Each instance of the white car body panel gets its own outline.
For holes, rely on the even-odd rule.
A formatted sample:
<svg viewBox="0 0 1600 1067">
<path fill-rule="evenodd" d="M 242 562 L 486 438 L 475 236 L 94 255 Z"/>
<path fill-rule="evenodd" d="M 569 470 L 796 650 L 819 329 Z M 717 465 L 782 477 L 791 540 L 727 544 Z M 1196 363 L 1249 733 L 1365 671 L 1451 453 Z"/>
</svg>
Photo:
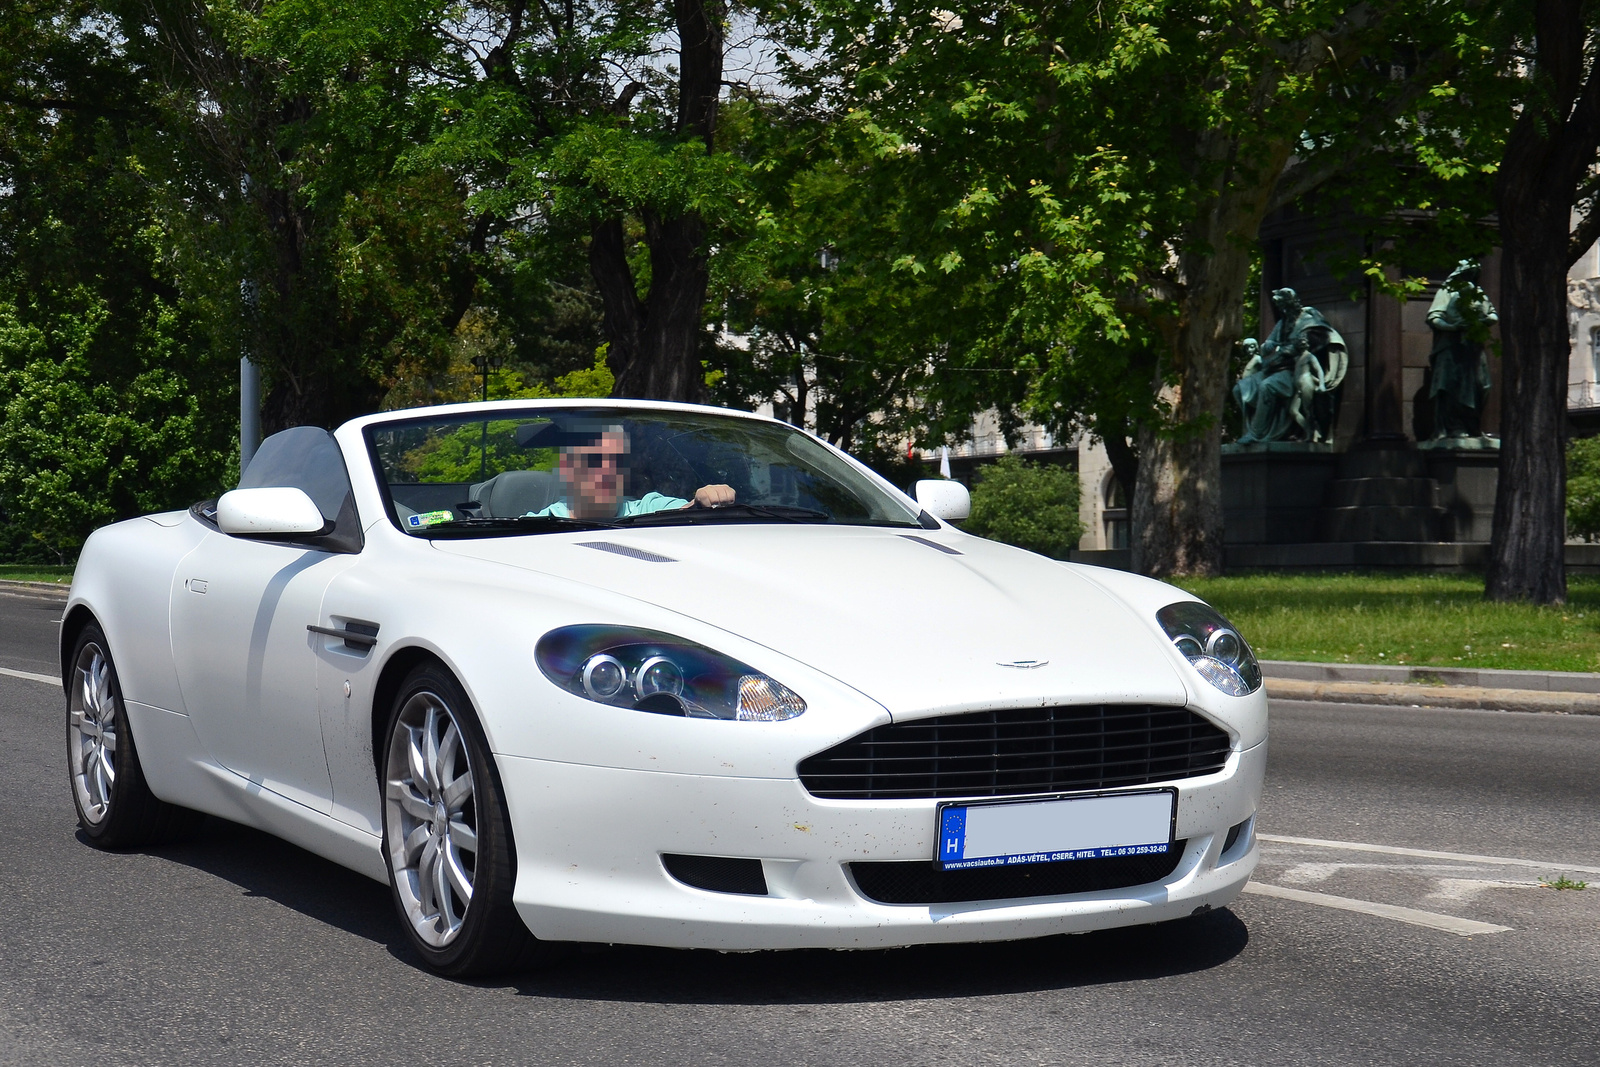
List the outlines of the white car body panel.
<svg viewBox="0 0 1600 1067">
<path fill-rule="evenodd" d="M 331 792 L 317 697 L 318 660 L 306 624 L 320 620 L 323 593 L 336 575 L 356 562 L 357 557 L 222 536 L 207 537 L 179 562 L 171 589 L 172 648 L 187 712 L 201 741 L 221 765 L 287 798 L 325 813 L 330 811 Z"/>
<path fill-rule="evenodd" d="M 829 672 L 901 718 L 1047 703 L 1070 695 L 1075 701 L 1184 703 L 1186 692 L 1166 642 L 1097 586 L 1065 568 L 1040 568 L 1038 556 L 977 538 L 944 531 L 905 532 L 872 528 L 744 525 L 708 528 L 684 527 L 496 540 L 436 542 L 436 550 L 551 572 L 690 615 L 809 664 L 829 664 Z M 646 549 L 676 562 L 650 562 L 583 547 L 596 542 Z M 1047 660 L 1043 667 L 1021 670 L 1000 665 L 1023 660 Z"/>
<path fill-rule="evenodd" d="M 1180 790 L 1178 839 L 1189 842 L 1173 875 L 1150 886 L 1072 895 L 1072 899 L 1017 899 L 925 905 L 887 905 L 863 900 L 839 860 L 927 860 L 935 851 L 935 801 L 859 802 L 817 800 L 793 780 L 752 780 L 612 770 L 502 757 L 498 762 L 508 789 L 543 800 L 520 810 L 539 815 L 515 824 L 516 839 L 539 859 L 520 864 L 515 899 L 528 928 L 542 938 L 736 950 L 771 948 L 871 948 L 916 942 L 1006 940 L 1168 920 L 1227 903 L 1238 895 L 1256 863 L 1255 837 L 1237 843 L 1228 863 L 1218 866 L 1223 837 L 1209 828 L 1231 826 L 1253 815 L 1265 764 L 1265 744 L 1234 756 L 1225 773 L 1192 780 Z M 772 896 L 739 897 L 693 889 L 671 879 L 653 857 L 658 851 L 761 858 Z M 566 801 L 574 797 L 593 798 L 578 811 Z"/>
<path fill-rule="evenodd" d="M 1233 899 L 1255 866 L 1256 846 L 1248 830 L 1223 858 L 1222 837 L 1255 814 L 1266 756 L 1266 694 L 1231 698 L 1204 682 L 1155 623 L 1155 611 L 1191 595 L 1135 575 L 1056 563 L 940 525 L 934 529 L 768 524 L 669 526 L 435 542 L 405 534 L 390 521 L 362 433 L 372 423 L 427 414 L 413 411 L 357 419 L 336 431 L 366 541 L 358 553 L 231 538 L 184 511 L 132 520 L 98 530 L 85 546 L 69 600 L 64 638 L 88 615 L 104 627 L 150 788 L 160 798 L 261 828 L 372 877 L 387 880 L 372 729 L 388 719 L 379 686 L 385 667 L 425 654 L 450 669 L 470 697 L 503 781 L 518 859 L 516 908 L 537 937 L 715 948 L 858 947 L 1025 937 L 1174 918 Z M 982 710 L 1097 703 L 1186 706 L 1226 731 L 1233 750 L 1222 772 L 1176 782 L 1182 859 L 1168 878 L 1130 890 L 920 906 L 875 904 L 853 886 L 847 862 L 931 859 L 938 801 L 824 800 L 809 794 L 797 777 L 798 762 L 879 725 Z M 755 723 L 650 714 L 581 699 L 543 677 L 533 647 L 551 629 L 577 624 L 630 626 L 669 633 L 741 660 L 805 697 L 806 713 L 788 721 Z M 696 889 L 667 875 L 660 856 L 669 852 L 761 860 L 770 894 L 745 897 Z M 376 645 L 362 651 L 306 626 L 339 629 L 353 620 L 377 625 Z M 671 559 L 656 563 L 585 546 L 599 541 Z M 453 414 L 559 403 L 504 402 L 451 408 Z M 653 410 L 706 409 L 618 401 L 607 405 Z M 871 479 L 915 511 L 915 504 L 873 474 Z"/>
</svg>

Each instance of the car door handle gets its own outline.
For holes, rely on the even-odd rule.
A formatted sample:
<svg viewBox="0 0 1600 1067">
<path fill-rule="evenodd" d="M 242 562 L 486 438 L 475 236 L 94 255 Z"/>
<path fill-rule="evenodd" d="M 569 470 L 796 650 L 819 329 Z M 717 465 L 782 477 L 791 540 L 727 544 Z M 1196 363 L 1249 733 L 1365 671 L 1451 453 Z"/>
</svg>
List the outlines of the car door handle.
<svg viewBox="0 0 1600 1067">
<path fill-rule="evenodd" d="M 379 626 L 375 624 L 352 623 L 347 624 L 346 630 L 312 624 L 307 625 L 307 631 L 327 636 L 342 638 L 346 647 L 357 651 L 366 652 L 376 645 Z"/>
</svg>

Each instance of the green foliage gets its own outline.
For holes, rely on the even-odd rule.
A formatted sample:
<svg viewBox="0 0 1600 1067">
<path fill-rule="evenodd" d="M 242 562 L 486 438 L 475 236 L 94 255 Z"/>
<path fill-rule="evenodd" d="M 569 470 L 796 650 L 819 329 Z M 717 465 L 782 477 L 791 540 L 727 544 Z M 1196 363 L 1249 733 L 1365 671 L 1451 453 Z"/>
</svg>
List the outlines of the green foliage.
<svg viewBox="0 0 1600 1067">
<path fill-rule="evenodd" d="M 495 420 L 486 424 L 474 423 L 427 440 L 406 453 L 396 473 L 423 482 L 475 482 L 510 469 L 551 470 L 557 463 L 556 449 L 540 449 L 531 454 L 515 443 L 514 432 L 520 423 L 512 420 Z M 553 386 L 524 382 L 515 371 L 497 371 L 491 377 L 492 399 L 602 398 L 610 396 L 612 381 L 602 346 L 591 369 L 574 371 L 557 379 Z"/>
<path fill-rule="evenodd" d="M 472 482 L 486 479 L 510 469 L 551 470 L 556 464 L 556 450 L 537 450 L 530 461 L 529 454 L 515 443 L 514 432 L 521 422 L 509 420 L 494 420 L 486 424 L 474 423 L 431 439 L 405 454 L 398 470 L 420 482 Z"/>
<path fill-rule="evenodd" d="M 1077 473 L 1054 465 L 1028 463 L 1009 453 L 994 463 L 984 466 L 973 490 L 971 516 L 962 526 L 966 531 L 1059 559 L 1066 559 L 1085 531 L 1079 516 L 1080 488 Z"/>
<path fill-rule="evenodd" d="M 1600 437 L 1571 439 L 1567 453 L 1567 493 L 1566 510 L 1569 536 L 1581 537 L 1590 543 L 1600 538 Z"/>
<path fill-rule="evenodd" d="M 142 503 L 127 487 L 144 478 L 164 507 L 222 470 L 232 428 L 232 365 L 248 351 L 267 375 L 267 429 L 479 395 L 484 361 L 492 396 L 603 395 L 615 382 L 595 361 L 603 314 L 591 256 L 598 227 L 620 223 L 627 279 L 644 307 L 662 269 L 687 259 L 710 276 L 707 314 L 678 316 L 674 330 L 699 326 L 706 381 L 716 401 L 764 405 L 885 467 L 916 443 L 955 439 L 987 408 L 1007 433 L 1032 416 L 1063 437 L 1081 428 L 1120 441 L 1143 423 L 1174 435 L 1210 432 L 1220 406 L 1178 380 L 1232 344 L 1261 212 L 1343 168 L 1342 202 L 1404 246 L 1425 214 L 1456 243 L 1477 239 L 1508 108 L 1505 63 L 1521 8 L 1440 2 L 1240 4 L 1227 0 L 1119 0 L 933 8 L 905 0 L 812 0 L 707 9 L 729 29 L 784 27 L 789 85 L 778 100 L 741 85 L 725 93 L 711 140 L 684 125 L 673 6 L 645 0 L 504 6 L 496 0 L 223 0 L 200 4 L 33 0 L 0 8 L 0 299 L 8 307 L 6 481 L 1 554 L 27 515 L 48 543 L 70 552 L 74 516 L 121 516 Z M 673 259 L 660 235 L 687 215 L 695 223 Z M 72 439 L 110 450 L 100 468 L 71 455 Z M 1370 241 L 1361 268 L 1386 275 Z M 607 288 L 612 307 L 626 304 L 627 284 Z"/>
<path fill-rule="evenodd" d="M 229 480 L 235 431 L 237 347 L 220 356 L 207 343 L 200 309 L 178 286 L 180 245 L 161 218 L 157 185 L 139 162 L 138 145 L 152 118 L 153 86 L 138 69 L 105 6 L 77 0 L 39 0 L 0 8 L 0 248 L 0 472 L 0 559 L 55 562 L 72 557 L 93 526 L 145 512 L 182 507 L 221 488 Z"/>
<path fill-rule="evenodd" d="M 1219 484 L 1216 468 L 1229 360 L 1244 330 L 1261 222 L 1372 160 L 1359 200 L 1362 210 L 1414 227 L 1445 213 L 1483 240 L 1484 173 L 1450 153 L 1480 159 L 1495 137 L 1488 128 L 1462 142 L 1462 109 L 1436 94 L 1461 67 L 1477 64 L 1479 5 L 1410 0 L 1374 5 L 1318 0 L 1285 5 L 1212 0 L 1113 0 L 1107 3 L 926 6 L 906 0 L 802 0 L 792 5 L 796 72 L 816 103 L 871 137 L 871 158 L 849 169 L 851 185 L 873 190 L 902 223 L 875 251 L 914 306 L 900 320 L 942 342 L 927 361 L 933 393 L 962 382 L 966 397 L 1042 421 L 1062 438 L 1081 428 L 1117 442 L 1134 435 L 1146 450 L 1144 492 L 1174 495 L 1149 510 L 1159 528 L 1135 534 L 1151 567 L 1220 565 L 1220 508 L 1201 506 Z M 1458 211 L 1436 211 L 1447 177 L 1471 186 Z"/>
<path fill-rule="evenodd" d="M 71 558 L 94 527 L 133 515 L 185 506 L 221 486 L 232 461 L 231 442 L 182 373 L 180 326 L 170 309 L 154 304 L 135 347 L 137 366 L 122 366 L 123 376 L 111 382 L 94 373 L 95 355 L 112 318 L 105 302 L 80 291 L 81 308 L 75 313 L 61 313 L 43 327 L 22 324 L 15 307 L 0 302 L 0 396 L 7 397 L 0 427 L 0 495 L 9 525 L 61 562 Z M 16 545 L 15 554 L 25 559 L 24 545 Z"/>
<path fill-rule="evenodd" d="M 971 335 L 962 325 L 973 317 L 979 289 L 935 292 L 942 278 L 898 268 L 896 252 L 930 223 L 923 206 L 877 165 L 880 135 L 854 116 L 827 123 L 801 110 L 746 108 L 735 116 L 748 127 L 746 146 L 761 162 L 753 177 L 763 209 L 753 237 L 717 280 L 727 293 L 727 324 L 745 343 L 721 347 L 709 361 L 719 372 L 713 399 L 740 407 L 770 403 L 781 419 L 808 423 L 824 438 L 881 466 L 904 453 L 907 440 L 938 440 L 965 432 L 975 412 L 993 403 L 988 387 L 1016 386 L 1020 379 L 1011 365 L 968 372 L 961 364 L 987 362 L 989 354 L 956 343 Z"/>
</svg>

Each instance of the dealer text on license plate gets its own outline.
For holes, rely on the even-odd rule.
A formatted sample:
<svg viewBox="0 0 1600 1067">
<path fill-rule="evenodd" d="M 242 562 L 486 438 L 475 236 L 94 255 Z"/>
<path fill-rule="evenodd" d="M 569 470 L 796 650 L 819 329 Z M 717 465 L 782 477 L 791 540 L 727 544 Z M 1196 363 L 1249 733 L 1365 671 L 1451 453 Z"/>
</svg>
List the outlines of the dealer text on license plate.
<svg viewBox="0 0 1600 1067">
<path fill-rule="evenodd" d="M 1052 799 L 973 804 L 946 804 L 939 807 L 939 840 L 936 861 L 943 869 L 954 869 L 1167 853 L 1173 846 L 1177 791 L 1164 789 L 1155 791 L 1079 796 Z"/>
</svg>

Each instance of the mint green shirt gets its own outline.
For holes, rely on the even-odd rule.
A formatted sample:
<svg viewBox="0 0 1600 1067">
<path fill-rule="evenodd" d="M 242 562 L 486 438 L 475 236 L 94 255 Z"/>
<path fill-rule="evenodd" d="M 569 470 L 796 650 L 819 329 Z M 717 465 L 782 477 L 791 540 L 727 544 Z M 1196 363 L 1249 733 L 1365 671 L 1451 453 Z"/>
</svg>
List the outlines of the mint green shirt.
<svg viewBox="0 0 1600 1067">
<path fill-rule="evenodd" d="M 685 507 L 688 503 L 686 499 L 672 497 L 652 491 L 641 498 L 623 498 L 622 506 L 617 513 L 617 517 L 628 517 L 648 514 Z M 559 500 L 539 512 L 527 514 L 538 516 L 570 517 L 570 512 L 565 499 Z"/>
</svg>

